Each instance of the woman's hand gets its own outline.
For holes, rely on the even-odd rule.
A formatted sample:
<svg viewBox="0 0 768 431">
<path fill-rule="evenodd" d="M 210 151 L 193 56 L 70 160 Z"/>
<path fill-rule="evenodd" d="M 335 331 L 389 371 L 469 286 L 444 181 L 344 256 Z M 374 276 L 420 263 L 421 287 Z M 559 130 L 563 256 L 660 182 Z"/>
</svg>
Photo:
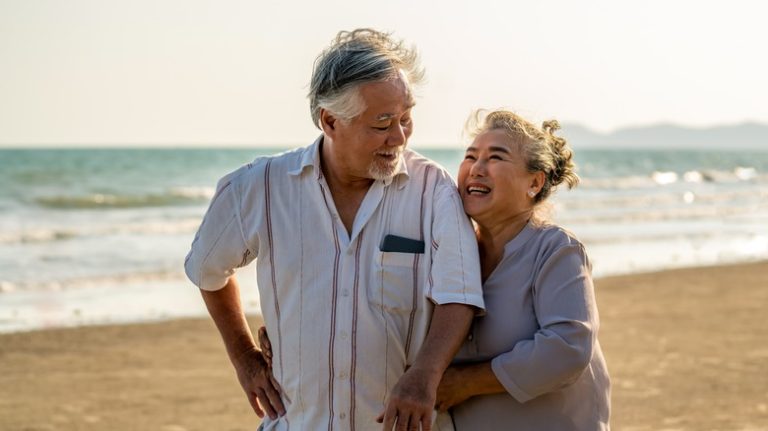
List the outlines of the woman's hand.
<svg viewBox="0 0 768 431">
<path fill-rule="evenodd" d="M 450 366 L 445 372 L 438 386 L 436 400 L 435 408 L 440 411 L 446 411 L 450 408 L 470 398 L 473 394 L 471 391 L 471 382 L 465 372 L 466 367 L 462 366 Z"/>
<path fill-rule="evenodd" d="M 283 391 L 273 376 L 271 368 L 267 363 L 263 354 L 254 348 L 241 354 L 234 362 L 238 379 L 255 413 L 262 419 L 265 414 L 274 420 L 286 413 L 281 396 Z"/>
<path fill-rule="evenodd" d="M 261 351 L 263 356 L 270 368 L 272 367 L 272 358 L 273 356 L 271 344 L 265 326 L 261 326 L 258 330 L 257 335 L 257 340 L 259 348 Z"/>
</svg>

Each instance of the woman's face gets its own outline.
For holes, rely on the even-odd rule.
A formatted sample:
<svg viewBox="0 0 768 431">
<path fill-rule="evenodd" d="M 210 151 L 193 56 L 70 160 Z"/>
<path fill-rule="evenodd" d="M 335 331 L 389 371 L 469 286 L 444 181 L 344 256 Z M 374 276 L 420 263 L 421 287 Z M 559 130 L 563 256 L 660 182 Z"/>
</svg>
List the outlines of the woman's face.
<svg viewBox="0 0 768 431">
<path fill-rule="evenodd" d="M 533 198 L 528 195 L 529 191 L 538 192 L 540 188 L 537 184 L 535 173 L 529 173 L 519 148 L 519 143 L 501 130 L 491 130 L 478 135 L 466 151 L 464 159 L 460 166 L 458 176 L 458 185 L 465 212 L 481 224 L 488 222 L 501 221 L 531 210 L 533 206 Z"/>
</svg>

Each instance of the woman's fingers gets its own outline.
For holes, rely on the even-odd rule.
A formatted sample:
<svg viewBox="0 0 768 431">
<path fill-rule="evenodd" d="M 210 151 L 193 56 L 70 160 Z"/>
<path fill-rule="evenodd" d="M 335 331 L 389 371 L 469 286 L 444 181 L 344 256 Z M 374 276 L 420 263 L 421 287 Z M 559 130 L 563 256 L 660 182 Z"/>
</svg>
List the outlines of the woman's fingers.
<svg viewBox="0 0 768 431">
<path fill-rule="evenodd" d="M 265 326 L 261 326 L 257 332 L 257 338 L 259 345 L 260 350 L 261 350 L 265 357 L 269 358 L 271 361 L 272 355 L 272 349 L 270 341 Z"/>
<path fill-rule="evenodd" d="M 277 419 L 277 412 L 270 401 L 270 399 L 267 395 L 265 390 L 259 387 L 256 392 L 259 404 L 269 417 L 273 420 Z"/>
<path fill-rule="evenodd" d="M 276 388 L 270 384 L 265 389 L 265 393 L 269 402 L 271 406 L 278 415 L 281 416 L 285 414 L 285 409 L 281 399 L 280 394 Z"/>
<path fill-rule="evenodd" d="M 252 408 L 256 414 L 259 418 L 263 418 L 264 416 L 264 411 L 260 408 L 257 395 L 254 393 L 250 393 L 252 394 L 248 394 L 248 400 Z"/>
</svg>

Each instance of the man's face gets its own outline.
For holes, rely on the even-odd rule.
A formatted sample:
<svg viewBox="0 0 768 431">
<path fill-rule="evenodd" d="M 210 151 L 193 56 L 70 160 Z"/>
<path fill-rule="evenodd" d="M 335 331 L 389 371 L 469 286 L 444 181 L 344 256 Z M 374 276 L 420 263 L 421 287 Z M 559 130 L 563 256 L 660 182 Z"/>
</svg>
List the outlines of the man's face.
<svg viewBox="0 0 768 431">
<path fill-rule="evenodd" d="M 362 84 L 358 89 L 365 106 L 364 111 L 358 116 L 348 121 L 336 120 L 331 135 L 333 142 L 332 156 L 339 162 L 339 166 L 347 170 L 346 174 L 356 177 L 380 180 L 391 177 L 395 173 L 404 148 L 412 132 L 411 109 L 414 103 L 407 85 L 402 78 L 392 80 Z"/>
</svg>

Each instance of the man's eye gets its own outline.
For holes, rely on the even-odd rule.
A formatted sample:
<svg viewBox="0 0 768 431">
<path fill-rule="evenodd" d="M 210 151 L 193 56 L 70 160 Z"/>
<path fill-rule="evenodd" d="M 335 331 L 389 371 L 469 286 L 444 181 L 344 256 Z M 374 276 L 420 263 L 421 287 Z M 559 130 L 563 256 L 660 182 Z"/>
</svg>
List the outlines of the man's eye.
<svg viewBox="0 0 768 431">
<path fill-rule="evenodd" d="M 491 155 L 489 158 L 489 159 L 494 160 L 502 160 L 502 158 L 500 156 L 496 155 Z"/>
<path fill-rule="evenodd" d="M 466 154 L 468 155 L 465 155 L 464 159 L 467 160 L 474 160 L 476 159 L 474 155 Z"/>
<path fill-rule="evenodd" d="M 375 130 L 384 131 L 388 130 L 389 126 L 386 126 L 382 127 L 373 127 Z"/>
<path fill-rule="evenodd" d="M 405 126 L 410 125 L 412 121 L 410 118 L 406 118 L 408 119 L 402 119 L 400 123 Z"/>
</svg>

